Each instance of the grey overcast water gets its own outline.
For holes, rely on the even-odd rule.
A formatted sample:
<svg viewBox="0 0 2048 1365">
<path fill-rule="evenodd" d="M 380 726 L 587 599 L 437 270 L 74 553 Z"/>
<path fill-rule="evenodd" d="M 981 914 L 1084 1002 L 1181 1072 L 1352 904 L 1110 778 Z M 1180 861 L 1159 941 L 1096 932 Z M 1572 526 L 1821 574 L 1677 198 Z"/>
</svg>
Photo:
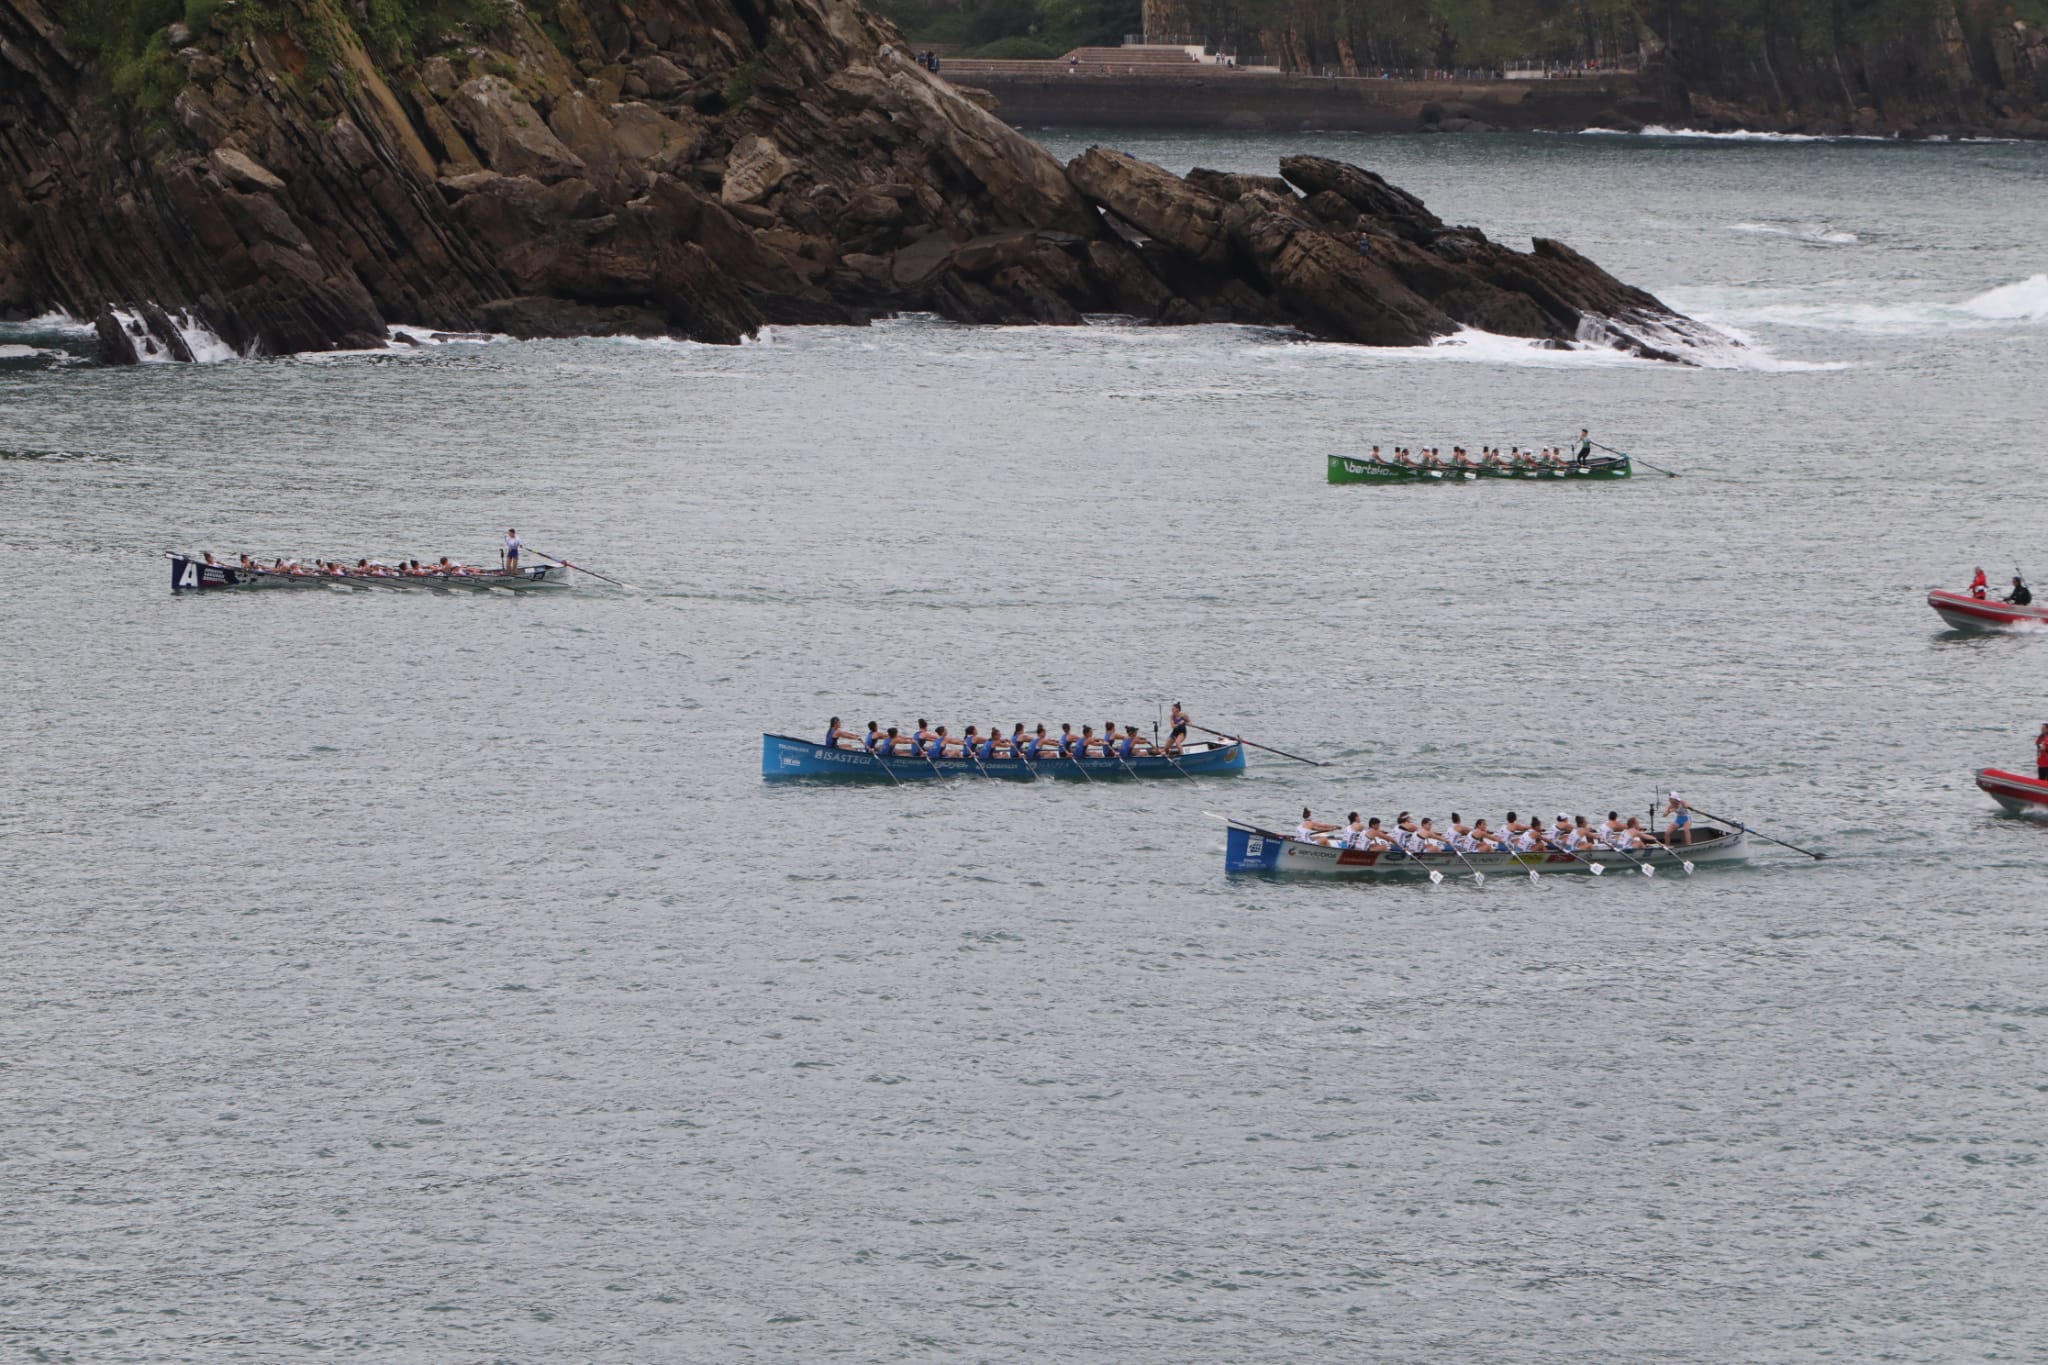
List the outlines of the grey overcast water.
<svg viewBox="0 0 2048 1365">
<path fill-rule="evenodd" d="M 2048 638 L 1952 636 L 1922 604 L 1927 587 L 2048 568 L 2039 480 L 2048 403 L 2048 147 L 1601 137 L 1227 139 L 1048 136 L 1062 157 L 1101 139 L 1172 165 L 1267 171 L 1290 149 L 1355 159 L 1503 240 L 1549 235 L 1746 341 L 1696 370 L 1486 339 L 1382 353 L 1237 328 L 966 329 L 912 317 L 862 329 L 776 329 L 746 347 L 585 340 L 121 371 L 65 362 L 86 340 L 55 322 L 0 329 L 0 765 L 0 1352 L 33 1361 L 1923 1361 L 2048 1359 L 2048 829 L 1997 814 L 1971 769 L 2031 763 Z M 1667 788 L 1833 858 L 1819 864 L 1759 841 L 1748 866 L 1677 876 L 1338 887 L 1224 877 L 1218 810 L 1273 823 L 1297 813 L 1642 811 Z M 1179 699 L 1202 721 L 1335 763 L 1312 769 L 1257 753 L 1241 778 L 1187 782 L 833 787 L 761 781 L 760 734 L 851 722 L 1140 722 Z M 490 558 L 503 529 L 639 586 L 513 597 L 325 591 L 174 598 L 161 550 Z M 1596 487 L 1329 488 L 1324 455 L 1378 444 L 1560 443 L 1579 426 L 1684 475 Z"/>
</svg>

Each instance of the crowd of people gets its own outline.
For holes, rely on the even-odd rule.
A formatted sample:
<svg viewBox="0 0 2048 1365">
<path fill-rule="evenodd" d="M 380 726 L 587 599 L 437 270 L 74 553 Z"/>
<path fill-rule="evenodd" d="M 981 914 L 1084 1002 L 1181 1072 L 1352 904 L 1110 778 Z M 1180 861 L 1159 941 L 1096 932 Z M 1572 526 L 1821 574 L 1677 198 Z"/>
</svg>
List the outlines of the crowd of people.
<svg viewBox="0 0 2048 1365">
<path fill-rule="evenodd" d="M 304 578 L 412 578 L 463 577 L 500 574 L 496 567 L 456 563 L 445 555 L 435 562 L 423 564 L 416 559 L 401 560 L 396 564 L 361 558 L 352 567 L 340 561 L 316 559 L 309 562 L 280 556 L 267 564 L 246 554 L 240 554 L 233 566 L 222 565 L 210 551 L 203 555 L 203 562 L 211 566 L 236 568 L 246 573 Z"/>
<path fill-rule="evenodd" d="M 237 556 L 235 567 L 246 573 L 304 578 L 314 577 L 372 579 L 492 576 L 519 572 L 524 543 L 515 529 L 508 529 L 501 550 L 501 563 L 497 568 L 453 562 L 448 556 L 424 565 L 416 559 L 404 559 L 395 564 L 360 557 L 353 567 L 339 561 L 316 559 L 308 564 L 296 558 L 277 557 L 268 565 L 245 553 Z M 203 561 L 207 566 L 226 567 L 211 552 L 204 552 Z"/>
<path fill-rule="evenodd" d="M 1181 752 L 1187 740 L 1188 718 L 1180 703 L 1173 704 L 1169 736 L 1160 743 L 1140 733 L 1137 725 L 1107 722 L 1100 728 L 1084 723 L 1077 734 L 1072 724 L 1062 724 L 1056 736 L 1042 722 L 1030 731 L 1019 721 L 1006 735 L 998 724 L 983 730 L 973 724 L 954 734 L 944 723 L 934 728 L 922 717 L 911 730 L 870 721 L 864 734 L 843 725 L 839 717 L 831 717 L 824 742 L 831 748 L 868 753 L 879 758 L 956 759 L 985 762 L 995 759 L 1019 759 L 1028 762 L 1062 759 L 1105 758 L 1128 759 L 1155 755 L 1174 756 Z"/>
<path fill-rule="evenodd" d="M 1419 450 L 1396 446 L 1384 457 L 1379 446 L 1373 446 L 1368 461 L 1382 465 L 1414 469 L 1564 469 L 1573 465 L 1586 466 L 1593 460 L 1589 443 L 1582 441 L 1579 450 L 1568 455 L 1564 448 L 1524 449 L 1514 445 L 1506 449 L 1482 446 L 1476 457 L 1463 446 L 1454 446 L 1447 458 L 1440 448 L 1428 447 Z"/>
<path fill-rule="evenodd" d="M 1371 852 L 1401 851 L 1411 856 L 1498 853 L 1629 853 L 1691 843 L 1691 811 L 1677 792 L 1671 792 L 1664 813 L 1672 822 L 1666 831 L 1645 830 L 1637 816 L 1624 819 L 1612 809 L 1603 823 L 1560 812 L 1547 829 L 1534 815 L 1525 822 L 1512 810 L 1497 828 L 1481 817 L 1469 825 L 1454 811 L 1445 826 L 1437 827 L 1432 816 L 1418 819 L 1403 810 L 1389 827 L 1378 816 L 1363 820 L 1354 810 L 1342 825 L 1317 821 L 1306 807 L 1293 837 L 1301 842 Z"/>
</svg>

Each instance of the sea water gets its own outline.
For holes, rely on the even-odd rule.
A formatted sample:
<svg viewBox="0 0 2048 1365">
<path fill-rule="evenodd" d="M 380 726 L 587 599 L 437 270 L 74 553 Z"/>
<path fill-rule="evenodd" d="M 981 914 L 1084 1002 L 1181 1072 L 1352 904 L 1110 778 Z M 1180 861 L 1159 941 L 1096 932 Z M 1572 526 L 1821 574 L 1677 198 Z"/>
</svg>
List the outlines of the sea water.
<svg viewBox="0 0 2048 1365">
<path fill-rule="evenodd" d="M 1181 138 L 1060 136 L 1061 156 L 1103 140 L 1172 165 L 1264 172 L 1297 149 L 1358 161 L 1501 240 L 1556 236 L 1731 338 L 1698 369 L 1468 334 L 1436 348 L 1378 353 L 1255 328 L 970 329 L 914 317 L 860 329 L 774 329 L 740 348 L 616 341 L 460 342 L 374 355 L 95 369 L 62 319 L 0 334 L 0 656 L 3 1320 L 16 1353 L 43 1360 L 1571 1361 L 2033 1358 L 2041 1349 L 2048 1076 L 2048 829 L 1998 815 L 1970 771 L 2031 762 L 2048 638 L 1950 635 L 1922 602 L 1928 587 L 2048 568 L 2038 488 L 2048 353 L 2043 147 L 1626 138 Z M 1639 814 L 1672 790 L 1829 859 L 1756 842 L 1747 868 L 1376 887 L 1225 879 L 1218 811 L 1283 826 L 1300 814 Z M 1328 762 L 1314 769 L 1257 751 L 1243 777 L 1192 782 L 823 786 L 760 781 L 760 734 L 850 724 L 1140 724 L 1178 700 L 1199 722 Z M 330 591 L 173 597 L 161 551 L 489 559 L 510 525 L 530 546 L 635 584 L 516 596 Z M 1328 487 L 1325 455 L 1387 445 L 1563 445 L 1579 430 L 1680 474 L 1601 486 Z"/>
</svg>

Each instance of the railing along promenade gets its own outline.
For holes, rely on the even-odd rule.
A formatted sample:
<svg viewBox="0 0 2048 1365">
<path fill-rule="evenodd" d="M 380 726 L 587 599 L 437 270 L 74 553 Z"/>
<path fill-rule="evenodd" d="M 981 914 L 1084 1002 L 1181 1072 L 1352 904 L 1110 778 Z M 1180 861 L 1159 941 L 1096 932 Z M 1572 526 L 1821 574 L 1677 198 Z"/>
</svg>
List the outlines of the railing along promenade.
<svg viewBox="0 0 2048 1365">
<path fill-rule="evenodd" d="M 1354 75 L 1224 65 L 1194 56 L 1200 49 L 1154 47 L 1150 49 L 1082 49 L 1054 60 L 946 60 L 940 76 L 993 93 L 998 117 L 1020 127 L 1117 127 L 1228 131 L 1348 131 L 1381 132 L 1571 129 L 1611 125 L 1613 118 L 1655 121 L 1656 109 L 1642 107 L 1643 89 L 1634 71 L 1560 69 L 1555 75 L 1539 76 L 1540 68 L 1476 70 L 1380 69 Z"/>
</svg>

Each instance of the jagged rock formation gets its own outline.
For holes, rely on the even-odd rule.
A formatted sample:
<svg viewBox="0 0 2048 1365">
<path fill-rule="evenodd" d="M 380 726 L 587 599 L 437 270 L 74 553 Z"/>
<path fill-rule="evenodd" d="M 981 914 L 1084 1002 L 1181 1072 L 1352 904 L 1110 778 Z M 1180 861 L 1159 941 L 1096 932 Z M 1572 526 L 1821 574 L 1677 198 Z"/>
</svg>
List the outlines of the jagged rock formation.
<svg viewBox="0 0 2048 1365">
<path fill-rule="evenodd" d="M 159 105 L 120 95 L 38 0 L 0 0 L 0 316 L 51 309 L 96 318 L 108 360 L 133 360 L 138 347 L 182 348 L 171 314 L 190 315 L 244 354 L 380 345 L 391 323 L 528 336 L 633 333 L 733 342 L 767 322 L 859 322 L 886 311 L 931 310 L 961 321 L 1071 323 L 1101 311 L 1166 322 L 1292 323 L 1320 336 L 1379 345 L 1412 345 L 1466 326 L 1561 341 L 1592 338 L 1663 357 L 1687 338 L 1686 322 L 1554 242 L 1520 254 L 1439 219 L 1370 172 L 1315 158 L 1288 158 L 1281 179 L 1171 173 L 1098 148 L 1066 167 L 907 57 L 892 32 L 848 0 L 555 0 L 544 25 L 517 4 L 412 51 L 326 0 L 241 16 L 224 4 L 205 39 L 172 24 L 143 56 L 157 62 Z"/>
</svg>

